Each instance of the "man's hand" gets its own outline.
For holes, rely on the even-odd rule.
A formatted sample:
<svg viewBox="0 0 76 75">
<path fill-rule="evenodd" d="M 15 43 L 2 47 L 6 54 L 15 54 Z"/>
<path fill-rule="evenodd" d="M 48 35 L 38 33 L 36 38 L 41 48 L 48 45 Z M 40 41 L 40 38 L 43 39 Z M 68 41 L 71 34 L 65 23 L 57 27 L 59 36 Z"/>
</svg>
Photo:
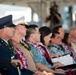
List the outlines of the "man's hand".
<svg viewBox="0 0 76 75">
<path fill-rule="evenodd" d="M 20 70 L 21 68 L 22 70 L 23 66 L 20 60 L 16 59 L 12 59 L 11 62 L 13 65 L 14 63 L 16 67 L 16 63 L 19 63 L 20 65 Z"/>
<path fill-rule="evenodd" d="M 62 69 L 55 69 L 55 73 L 58 73 L 65 74 L 65 71 Z"/>
<path fill-rule="evenodd" d="M 49 73 L 45 71 L 41 72 L 40 71 L 36 71 L 34 75 L 54 75 L 54 74 L 49 72 Z"/>
<path fill-rule="evenodd" d="M 55 68 L 62 66 L 63 66 L 65 65 L 59 62 L 55 62 L 52 67 Z"/>
<path fill-rule="evenodd" d="M 60 54 L 54 54 L 53 53 L 52 58 L 57 58 L 61 56 Z"/>
</svg>

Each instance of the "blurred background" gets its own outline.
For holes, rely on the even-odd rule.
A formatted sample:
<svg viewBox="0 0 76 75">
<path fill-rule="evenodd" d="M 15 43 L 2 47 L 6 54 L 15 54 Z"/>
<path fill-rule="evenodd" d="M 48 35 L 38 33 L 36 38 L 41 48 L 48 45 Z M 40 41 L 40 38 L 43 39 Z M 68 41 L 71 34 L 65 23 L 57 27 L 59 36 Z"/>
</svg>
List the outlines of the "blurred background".
<svg viewBox="0 0 76 75">
<path fill-rule="evenodd" d="M 61 24 L 65 30 L 66 31 L 68 31 L 70 26 L 75 26 L 76 24 L 76 3 L 75 5 L 76 1 L 76 0 L 0 0 L 0 17 L 2 17 L 6 15 L 11 14 L 13 15 L 13 21 L 14 23 L 18 23 L 18 21 L 22 21 L 27 23 L 28 24 L 33 24 L 33 23 L 38 25 L 40 27 L 45 25 L 49 26 L 50 24 L 50 22 L 45 23 L 47 22 L 45 22 L 46 17 L 50 14 L 50 10 L 49 10 L 52 5 L 57 4 L 59 7 L 59 13 L 60 13 L 62 18 L 62 22 Z"/>
</svg>

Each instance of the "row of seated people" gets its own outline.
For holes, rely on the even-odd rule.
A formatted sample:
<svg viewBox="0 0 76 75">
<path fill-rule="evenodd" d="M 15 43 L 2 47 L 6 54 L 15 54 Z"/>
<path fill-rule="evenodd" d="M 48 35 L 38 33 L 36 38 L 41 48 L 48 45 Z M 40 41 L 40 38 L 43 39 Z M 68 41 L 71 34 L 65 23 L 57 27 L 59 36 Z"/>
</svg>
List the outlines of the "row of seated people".
<svg viewBox="0 0 76 75">
<path fill-rule="evenodd" d="M 46 60 L 44 59 L 43 62 L 41 62 L 42 60 L 40 55 L 38 55 L 38 53 L 36 52 L 35 51 L 38 51 L 36 50 L 31 47 L 31 50 L 34 50 L 34 51 L 32 51 L 33 57 L 34 58 L 34 63 L 36 61 L 37 64 L 36 64 L 36 66 L 38 70 L 46 70 L 47 71 L 46 66 L 48 66 L 49 68 L 51 68 L 50 64 L 52 64 L 51 60 L 50 60 L 50 55 L 47 53 L 47 51 L 46 52 L 44 52 L 45 55 L 48 55 L 44 57 L 46 58 Z M 35 41 L 35 37 L 37 39 L 36 36 L 38 35 L 39 37 L 38 38 L 40 37 L 40 33 L 38 32 L 38 26 L 35 25 L 30 25 L 27 31 L 27 33 L 28 35 L 26 35 L 26 38 L 27 40 L 25 42 L 26 42 L 30 44 L 31 43 L 34 46 L 34 44 L 29 41 L 30 39 L 28 39 L 28 36 L 29 34 L 35 34 L 36 36 L 32 37 L 32 40 L 34 38 Z M 42 27 L 41 30 L 44 31 L 44 30 L 49 30 L 50 35 L 48 36 L 51 37 L 52 34 L 50 33 L 50 31 L 48 27 Z M 44 46 L 41 46 L 41 44 L 39 44 L 39 50 L 42 48 L 45 50 L 47 49 Z M 53 66 L 56 66 L 57 65 L 57 66 L 60 66 L 64 64 L 56 63 L 56 65 Z M 21 42 L 21 45 L 23 45 L 24 47 L 27 48 L 24 43 Z M 45 64 L 47 59 L 47 60 L 50 64 L 47 63 L 47 64 Z M 35 28 L 37 28 L 37 32 L 34 31 Z M 37 42 L 36 43 L 38 43 L 39 42 L 39 39 L 38 40 L 36 40 Z M 45 44 L 47 45 L 49 43 L 50 39 L 49 39 L 48 43 Z M 27 57 L 28 56 L 26 52 L 25 55 Z M 19 47 L 22 47 L 19 45 L 19 46 L 17 46 L 21 50 Z M 41 62 L 41 63 L 37 63 L 37 60 L 38 62 Z M 45 64 L 46 66 L 44 66 L 42 64 Z M 24 50 L 23 54 L 26 51 Z M 35 47 L 37 47 L 38 48 L 36 44 Z M 50 69 L 48 70 L 49 73 Z M 28 49 L 30 49 L 30 47 Z M 45 63 L 43 63 L 44 61 Z M 27 62 L 30 63 L 30 62 Z M 34 30 L 32 31 L 32 30 Z M 41 48 L 40 47 L 41 46 Z M 22 50 L 23 51 L 23 49 Z M 30 61 L 28 60 L 28 61 Z M 17 39 L 16 39 L 17 40 Z M 32 41 L 33 42 L 33 41 Z M 40 56 L 40 57 L 39 56 Z M 39 60 L 38 60 L 39 59 Z M 41 59 L 41 60 L 40 59 Z M 42 64 L 41 64 L 42 63 Z M 42 66 L 42 67 L 41 66 Z M 61 72 L 61 71 L 60 72 Z"/>
<path fill-rule="evenodd" d="M 66 73 L 65 72 L 63 69 L 57 69 L 54 67 L 63 66 L 65 65 L 58 62 L 56 63 L 52 63 L 51 58 L 53 57 L 57 57 L 61 55 L 61 54 L 58 53 L 51 55 L 47 49 L 46 49 L 50 41 L 52 41 L 51 38 L 52 40 L 51 36 L 52 38 L 53 34 L 51 31 L 51 29 L 45 26 L 40 28 L 39 30 L 37 25 L 31 25 L 27 27 L 27 33 L 26 31 L 26 27 L 22 25 L 24 24 L 19 24 L 19 25 L 15 27 L 15 32 L 13 37 L 9 39 L 10 44 L 12 44 L 12 47 L 11 45 L 9 46 L 5 45 L 8 43 L 5 44 L 3 39 L 5 38 L 1 39 L 3 38 L 1 36 L 0 39 L 1 37 L 0 42 L 1 43 L 5 46 L 9 48 L 10 47 L 12 48 L 10 49 L 9 49 L 13 56 L 12 57 L 13 59 L 16 55 L 16 58 L 20 60 L 22 62 L 23 66 L 24 69 L 26 69 L 27 71 L 27 68 L 33 71 L 36 71 L 35 74 L 37 75 L 41 73 L 41 75 L 44 75 L 43 71 L 49 72 L 50 74 L 51 75 L 68 75 L 66 74 L 71 75 L 75 75 L 75 71 Z M 23 71 L 20 71 L 24 73 L 20 74 L 22 75 L 24 74 L 25 75 L 25 74 L 28 75 L 32 75 L 35 73 L 29 71 L 29 74 L 27 74 L 23 72 L 26 71 L 24 70 Z M 25 35 L 26 36 L 26 40 L 22 40 L 22 39 Z M 6 54 L 3 52 L 5 54 L 1 54 L 0 52 L 1 56 L 5 57 Z M 60 36 L 63 34 L 58 35 Z M 38 73 L 37 71 L 35 70 L 38 70 Z M 42 43 L 39 42 L 41 41 Z M 50 73 L 51 72 L 53 73 Z"/>
<path fill-rule="evenodd" d="M 53 33 L 51 38 L 50 45 L 48 47 L 49 51 L 51 55 L 56 54 L 64 55 L 69 53 L 73 58 L 75 62 L 76 60 L 76 56 L 75 43 L 75 39 L 74 40 L 73 35 L 75 37 L 76 35 L 75 36 L 76 28 L 74 27 L 73 26 L 70 30 L 70 32 L 64 33 L 64 31 L 62 27 L 63 26 L 57 26 L 53 28 Z M 74 33 L 75 34 L 73 34 L 73 33 Z M 73 41 L 74 41 L 74 42 L 73 43 Z"/>
<path fill-rule="evenodd" d="M 27 31 L 26 39 L 27 41 L 30 45 L 32 50 L 31 50 L 33 54 L 33 58 L 35 63 L 36 63 L 38 68 L 41 69 L 39 68 L 41 64 L 38 64 L 38 62 L 41 62 L 43 64 L 47 65 L 49 68 L 52 68 L 49 66 L 49 64 L 45 64 L 46 63 L 45 60 L 42 59 L 41 60 L 42 56 L 41 55 L 43 55 L 45 57 L 48 63 L 52 64 L 52 67 L 63 66 L 63 64 L 60 63 L 52 63 L 50 59 L 51 57 L 50 56 L 51 56 L 51 52 L 50 52 L 50 55 L 49 54 L 48 50 L 46 48 L 48 46 L 49 43 L 49 41 L 52 41 L 52 37 L 55 33 L 53 32 L 53 33 L 50 31 L 50 29 L 47 27 L 45 26 L 40 28 L 38 32 L 38 29 L 37 30 L 35 28 L 37 28 L 37 26 L 34 26 L 34 27 L 33 26 L 29 26 L 29 29 Z M 57 57 L 63 55 L 63 54 L 67 54 L 68 52 L 64 50 L 64 51 L 62 50 L 61 51 L 59 50 L 59 51 L 57 51 L 56 53 L 54 52 L 54 54 L 52 54 L 52 57 Z M 61 30 L 63 32 L 57 36 L 61 38 L 59 38 L 60 40 L 63 39 L 63 36 L 64 36 L 63 30 L 61 26 L 57 26 L 57 27 L 60 27 Z M 32 33 L 34 33 L 35 34 L 34 39 L 31 36 Z M 57 41 L 57 39 L 55 40 L 53 39 L 53 41 Z M 39 41 L 41 41 L 41 43 L 38 44 Z M 33 32 L 34 31 L 34 29 L 36 30 L 36 32 Z M 73 73 L 70 73 L 72 75 L 74 74 L 74 72 Z M 63 53 L 63 54 L 60 54 L 59 52 Z M 38 38 L 36 38 L 36 35 Z M 38 39 L 40 37 L 40 40 Z M 44 67 L 42 68 L 44 70 Z M 53 51 L 54 49 L 52 49 Z M 39 32 L 41 32 L 39 33 Z M 31 33 L 29 34 L 29 33 Z M 53 43 L 53 44 L 55 44 Z M 44 44 L 42 45 L 42 44 Z M 58 50 L 56 49 L 56 50 Z M 38 51 L 38 50 L 40 50 Z M 42 52 L 40 53 L 40 52 Z M 37 59 L 37 58 L 39 58 Z M 56 28 L 56 27 L 55 27 Z M 33 31 L 32 31 L 33 30 Z M 60 41 L 59 41 L 60 42 Z M 37 43 L 37 44 L 36 44 Z M 42 44 L 41 43 L 42 43 Z M 31 46 L 32 45 L 32 46 Z M 40 51 L 40 52 L 39 51 Z M 58 52 L 58 53 L 57 53 Z"/>
<path fill-rule="evenodd" d="M 32 47 L 29 46 L 28 48 L 28 44 L 29 44 L 28 35 L 26 37 L 27 40 L 26 41 L 23 41 L 23 40 L 21 41 L 21 37 L 20 36 L 22 36 L 22 37 L 25 36 L 25 34 L 30 34 L 31 35 L 30 33 L 32 33 L 32 34 L 36 34 L 36 36 L 33 37 L 31 37 L 34 38 L 34 41 L 38 33 L 38 40 L 37 40 L 37 44 L 39 42 L 40 38 L 39 38 L 40 37 L 40 34 L 38 30 L 38 26 L 35 25 L 30 25 L 29 28 L 27 29 L 27 33 L 25 33 L 25 27 L 23 26 L 24 27 L 24 30 L 23 29 L 21 29 L 22 26 L 20 26 L 18 25 L 15 29 L 17 29 L 13 38 L 9 40 L 11 43 L 13 45 L 18 56 L 18 58 L 22 59 L 22 61 L 25 68 L 27 68 L 27 63 L 29 63 L 28 68 L 32 70 L 36 70 L 36 69 L 40 71 L 47 71 L 47 72 L 56 72 L 56 73 L 63 73 L 63 70 L 60 71 L 60 70 L 58 71 L 57 72 L 50 69 L 51 68 L 51 64 L 53 63 L 51 61 L 49 56 L 48 62 L 45 60 L 45 58 L 43 59 L 43 62 L 45 62 L 45 64 L 44 65 L 42 63 L 37 63 L 35 68 L 35 64 L 34 65 L 32 63 L 34 63 L 36 61 L 34 60 L 34 62 L 32 62 L 33 60 L 29 61 L 31 58 L 30 54 L 29 54 L 29 51 L 30 51 L 31 54 L 32 54 L 32 57 L 35 57 L 38 61 L 41 61 L 42 59 L 41 59 L 38 57 L 39 55 L 37 53 L 35 53 L 36 50 L 32 52 L 32 50 L 34 50 L 34 49 L 32 49 Z M 20 33 L 20 31 L 23 32 L 24 34 L 22 35 L 22 32 L 21 35 L 18 34 L 18 33 Z M 35 29 L 37 29 L 37 33 L 34 31 Z M 27 62 L 26 61 L 25 57 L 27 58 Z M 26 50 L 27 52 L 25 52 L 25 49 L 28 49 Z M 25 54 L 25 56 L 23 56 L 23 53 Z M 37 56 L 34 56 L 34 54 L 36 54 Z M 30 33 L 28 32 L 30 30 L 31 32 Z M 48 66 L 49 68 L 45 67 Z M 20 28 L 20 31 L 18 30 Z M 50 62 L 50 64 L 47 63 Z M 52 31 L 50 30 L 50 32 Z M 20 50 L 22 51 L 20 52 Z M 28 52 L 27 50 L 29 50 Z M 46 55 L 48 55 L 48 53 Z M 32 67 L 30 65 L 32 65 Z M 32 31 L 32 30 L 34 30 Z M 16 33 L 17 32 L 17 34 Z M 14 41 L 16 41 L 14 42 Z M 19 50 L 19 49 L 21 49 Z M 34 52 L 34 54 L 33 53 Z M 45 66 L 45 65 L 47 65 Z M 33 29 L 34 28 L 34 29 Z M 31 30 L 32 29 L 32 30 Z M 23 31 L 22 31 L 23 30 Z M 18 34 L 18 35 L 17 35 Z M 45 48 L 45 47 L 44 48 Z M 23 52 L 23 53 L 22 53 Z M 21 55 L 22 55 L 22 56 Z M 29 56 L 28 55 L 29 55 Z M 30 57 L 29 56 L 30 56 Z M 41 56 L 40 56 L 41 57 Z M 37 57 L 38 57 L 38 58 Z M 25 59 L 25 60 L 24 59 Z M 24 60 L 24 61 L 23 60 Z M 25 62 L 24 61 L 25 61 Z M 25 63 L 26 62 L 26 63 Z M 31 63 L 30 62 L 31 62 Z M 34 69 L 33 69 L 34 68 Z M 57 75 L 58 75 L 58 74 Z"/>
<path fill-rule="evenodd" d="M 18 47 L 17 49 L 16 45 L 19 43 L 23 45 L 21 46 L 24 46 L 26 49 L 26 45 L 25 47 L 24 44 L 22 42 L 22 37 L 26 35 L 26 30 L 25 26 L 24 26 L 20 24 L 17 26 L 15 26 L 12 22 L 12 15 L 11 15 L 4 17 L 0 19 L 0 24 L 1 22 L 0 27 L 0 50 L 1 48 L 0 52 L 0 56 L 3 57 L 7 58 L 12 60 L 13 59 L 17 60 L 18 59 L 22 62 L 23 66 L 22 70 L 21 68 L 19 72 L 19 68 L 18 70 L 20 75 L 21 72 L 21 75 L 37 75 L 41 73 L 43 73 L 41 75 L 43 74 L 44 75 L 45 72 L 40 72 L 39 68 L 38 70 L 37 68 L 38 71 L 34 72 L 27 69 L 28 65 L 27 64 L 26 59 L 23 53 L 21 52 L 20 51 Z M 3 67 L 3 69 L 1 64 L 0 69 L 0 73 L 1 71 L 2 75 L 18 75 L 17 69 L 13 66 L 11 65 L 10 64 L 8 68 Z M 47 71 L 45 70 L 47 72 L 52 72 L 52 70 L 48 68 L 47 67 Z M 53 73 L 50 73 L 50 75 L 53 75 Z M 42 69 L 41 71 L 43 71 Z"/>
</svg>

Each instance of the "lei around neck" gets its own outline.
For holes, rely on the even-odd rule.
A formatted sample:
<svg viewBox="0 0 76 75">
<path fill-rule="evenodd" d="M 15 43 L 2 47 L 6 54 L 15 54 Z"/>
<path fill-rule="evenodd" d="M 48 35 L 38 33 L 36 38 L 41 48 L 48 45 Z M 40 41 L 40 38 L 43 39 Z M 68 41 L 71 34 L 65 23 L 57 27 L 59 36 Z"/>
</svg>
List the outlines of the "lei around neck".
<svg viewBox="0 0 76 75">
<path fill-rule="evenodd" d="M 31 51 L 31 47 L 29 45 L 26 41 L 23 41 L 19 43 L 23 46 L 25 46 L 23 47 L 29 51 Z"/>
<path fill-rule="evenodd" d="M 5 46 L 11 51 L 11 53 L 15 54 L 14 48 L 12 46 L 8 41 L 8 45 L 3 39 L 0 38 L 0 42 Z"/>
</svg>

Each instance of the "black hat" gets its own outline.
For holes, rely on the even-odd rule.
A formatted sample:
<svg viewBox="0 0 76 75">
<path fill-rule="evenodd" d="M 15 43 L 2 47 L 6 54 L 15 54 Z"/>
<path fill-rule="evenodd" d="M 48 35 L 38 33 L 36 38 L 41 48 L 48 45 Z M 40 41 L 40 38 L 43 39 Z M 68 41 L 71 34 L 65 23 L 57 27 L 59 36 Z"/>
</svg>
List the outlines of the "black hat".
<svg viewBox="0 0 76 75">
<path fill-rule="evenodd" d="M 13 24 L 12 21 L 12 15 L 10 15 L 0 18 L 0 29 L 7 27 L 13 27 L 17 26 Z"/>
</svg>

